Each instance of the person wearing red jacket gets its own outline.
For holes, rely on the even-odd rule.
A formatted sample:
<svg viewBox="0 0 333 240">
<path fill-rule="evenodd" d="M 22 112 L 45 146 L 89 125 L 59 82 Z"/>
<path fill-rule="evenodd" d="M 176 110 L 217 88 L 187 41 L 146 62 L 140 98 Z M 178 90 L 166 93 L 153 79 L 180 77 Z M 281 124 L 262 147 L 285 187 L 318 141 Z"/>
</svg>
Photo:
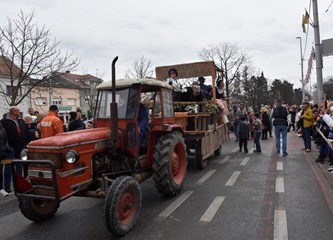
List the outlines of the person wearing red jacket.
<svg viewBox="0 0 333 240">
<path fill-rule="evenodd" d="M 65 130 L 63 130 L 63 125 L 61 120 L 58 116 L 59 109 L 58 109 L 57 105 L 51 105 L 49 109 L 48 115 L 41 120 L 40 125 L 41 137 L 44 138 L 54 136 L 59 133 L 61 133 Z"/>
</svg>

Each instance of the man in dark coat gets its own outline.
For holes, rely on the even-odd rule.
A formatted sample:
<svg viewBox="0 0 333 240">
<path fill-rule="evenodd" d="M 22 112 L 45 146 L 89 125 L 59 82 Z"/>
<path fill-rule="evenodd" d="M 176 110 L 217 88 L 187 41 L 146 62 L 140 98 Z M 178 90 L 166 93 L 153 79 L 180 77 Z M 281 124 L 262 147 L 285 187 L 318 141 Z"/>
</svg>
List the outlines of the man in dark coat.
<svg viewBox="0 0 333 240">
<path fill-rule="evenodd" d="M 287 117 L 289 113 L 288 112 L 286 108 L 287 107 L 282 106 L 282 102 L 279 98 L 277 101 L 276 99 L 276 106 L 273 110 L 272 114 L 272 118 L 274 118 L 273 124 L 275 129 L 276 144 L 277 154 L 280 154 L 280 138 L 282 134 L 282 153 L 283 157 L 288 155 L 287 150 L 287 132 L 288 124 Z"/>
<path fill-rule="evenodd" d="M 81 118 L 81 113 L 79 112 L 73 112 L 72 115 L 72 120 L 69 124 L 68 129 L 68 131 L 80 130 L 85 129 L 85 125 Z"/>
<path fill-rule="evenodd" d="M 14 157 L 12 152 L 9 146 L 7 136 L 6 131 L 0 123 L 0 197 L 3 197 L 8 196 L 8 192 L 3 189 L 5 189 L 3 185 L 3 169 L 2 160 L 11 159 Z"/>
<path fill-rule="evenodd" d="M 249 138 L 249 124 L 246 119 L 246 117 L 243 113 L 240 118 L 241 122 L 239 124 L 237 129 L 237 133 L 239 141 L 239 149 L 240 153 L 242 150 L 242 146 L 244 146 L 244 149 L 245 153 L 249 153 L 248 152 L 247 142 Z"/>
<path fill-rule="evenodd" d="M 20 110 L 17 106 L 13 106 L 9 108 L 9 113 L 6 115 L 4 117 L 1 121 L 2 126 L 3 126 L 6 131 L 7 136 L 9 145 L 13 150 L 14 152 L 14 156 L 16 159 L 20 159 L 20 154 L 23 149 L 24 149 L 26 141 L 26 129 L 24 121 L 20 118 Z M 4 178 L 5 186 L 5 191 L 7 192 L 11 192 L 10 186 L 11 180 L 11 170 L 9 165 L 6 165 L 5 170 L 5 180 Z M 22 169 L 18 169 L 19 173 Z"/>
</svg>

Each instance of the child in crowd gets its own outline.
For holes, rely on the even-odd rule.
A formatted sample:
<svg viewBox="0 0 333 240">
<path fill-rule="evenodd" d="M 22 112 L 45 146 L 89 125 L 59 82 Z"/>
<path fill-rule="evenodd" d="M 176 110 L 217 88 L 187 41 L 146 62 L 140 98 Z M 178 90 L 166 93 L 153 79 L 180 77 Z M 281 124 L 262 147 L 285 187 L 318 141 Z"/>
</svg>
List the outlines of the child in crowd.
<svg viewBox="0 0 333 240">
<path fill-rule="evenodd" d="M 260 114 L 259 113 L 255 113 L 254 128 L 254 142 L 256 146 L 256 150 L 253 151 L 256 152 L 261 152 L 260 137 L 261 137 L 262 127 L 262 122 L 260 118 Z"/>
<path fill-rule="evenodd" d="M 87 128 L 85 129 L 89 129 L 93 128 L 93 122 L 92 121 L 88 121 L 85 126 Z"/>
<path fill-rule="evenodd" d="M 239 141 L 239 150 L 241 153 L 242 149 L 242 148 L 244 144 L 244 149 L 245 153 L 248 153 L 247 142 L 249 138 L 249 125 L 247 121 L 246 122 L 246 117 L 243 113 L 240 118 L 241 122 L 239 124 L 237 131 L 237 133 Z"/>
</svg>

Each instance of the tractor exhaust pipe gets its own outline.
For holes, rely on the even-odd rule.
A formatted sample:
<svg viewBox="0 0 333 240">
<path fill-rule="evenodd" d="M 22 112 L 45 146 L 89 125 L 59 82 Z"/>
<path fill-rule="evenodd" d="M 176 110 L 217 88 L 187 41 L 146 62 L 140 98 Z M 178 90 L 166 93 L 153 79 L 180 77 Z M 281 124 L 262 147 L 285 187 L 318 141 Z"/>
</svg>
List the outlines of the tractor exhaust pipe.
<svg viewBox="0 0 333 240">
<path fill-rule="evenodd" d="M 112 101 L 110 105 L 111 119 L 111 138 L 113 142 L 116 142 L 118 139 L 118 109 L 116 99 L 116 88 L 115 90 L 116 84 L 116 80 L 115 65 L 118 59 L 118 56 L 117 56 L 113 59 L 112 64 L 112 77 L 111 81 L 112 93 Z"/>
</svg>

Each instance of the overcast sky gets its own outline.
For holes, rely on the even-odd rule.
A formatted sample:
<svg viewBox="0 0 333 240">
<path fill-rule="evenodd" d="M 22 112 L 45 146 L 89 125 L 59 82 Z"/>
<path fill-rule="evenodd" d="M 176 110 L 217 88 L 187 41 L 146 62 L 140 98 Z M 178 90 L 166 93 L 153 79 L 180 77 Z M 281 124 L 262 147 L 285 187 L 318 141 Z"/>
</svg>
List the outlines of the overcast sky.
<svg viewBox="0 0 333 240">
<path fill-rule="evenodd" d="M 61 48 L 74 50 L 82 61 L 76 73 L 89 73 L 93 75 L 103 76 L 103 80 L 110 80 L 110 63 L 117 54 L 119 58 L 117 65 L 117 78 L 123 77 L 126 71 L 137 58 L 144 56 L 148 59 L 152 60 L 153 66 L 168 65 L 200 61 L 198 53 L 202 48 L 212 44 L 229 42 L 236 43 L 252 57 L 252 65 L 263 71 L 266 77 L 271 81 L 275 79 L 285 79 L 293 83 L 295 87 L 300 87 L 300 52 L 298 36 L 302 37 L 304 47 L 306 36 L 301 27 L 301 18 L 305 8 L 309 9 L 310 0 L 282 0 L 278 1 L 268 0 L 156 0 L 49 0 L 0 0 L 1 4 L 0 26 L 6 25 L 6 17 L 16 18 L 18 12 L 22 10 L 27 13 L 34 9 L 37 15 L 36 20 L 41 25 L 45 25 L 56 39 L 61 42 Z M 332 0 L 322 0 L 318 2 L 321 39 L 333 38 L 333 6 L 324 14 Z M 310 27 L 304 58 L 304 75 L 307 70 L 307 63 L 314 40 L 312 27 Z M 333 76 L 333 57 L 324 58 L 324 64 L 323 77 Z M 310 80 L 316 83 L 315 65 Z M 313 14 L 311 8 L 310 18 Z"/>
</svg>

